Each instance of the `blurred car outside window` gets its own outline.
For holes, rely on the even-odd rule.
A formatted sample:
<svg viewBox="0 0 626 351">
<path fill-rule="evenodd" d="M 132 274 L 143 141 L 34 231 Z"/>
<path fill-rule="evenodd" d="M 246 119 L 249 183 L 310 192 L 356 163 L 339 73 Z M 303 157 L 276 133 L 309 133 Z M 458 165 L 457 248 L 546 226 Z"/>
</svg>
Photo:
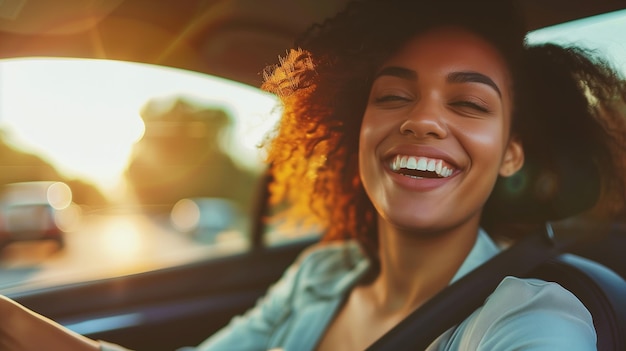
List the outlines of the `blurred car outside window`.
<svg viewBox="0 0 626 351">
<path fill-rule="evenodd" d="M 63 232 L 68 222 L 63 220 L 65 211 L 71 204 L 72 192 L 66 183 L 50 181 L 31 181 L 6 184 L 0 188 L 0 250 L 16 242 L 33 241 L 53 241 L 57 243 L 59 249 L 63 248 L 65 242 Z"/>
</svg>

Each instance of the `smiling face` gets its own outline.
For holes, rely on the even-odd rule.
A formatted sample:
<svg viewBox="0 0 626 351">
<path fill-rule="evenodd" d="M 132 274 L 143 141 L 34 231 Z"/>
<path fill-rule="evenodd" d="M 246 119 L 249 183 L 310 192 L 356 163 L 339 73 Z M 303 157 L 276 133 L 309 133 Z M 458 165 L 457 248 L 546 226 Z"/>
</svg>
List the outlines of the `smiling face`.
<svg viewBox="0 0 626 351">
<path fill-rule="evenodd" d="M 361 126 L 359 150 L 359 170 L 364 187 L 379 215 L 379 223 L 401 230 L 427 234 L 444 232 L 461 228 L 475 231 L 479 224 L 482 208 L 492 190 L 498 175 L 508 176 L 516 172 L 524 162 L 521 144 L 509 135 L 512 110 L 512 84 L 506 64 L 496 49 L 481 37 L 460 28 L 438 28 L 415 37 L 381 66 L 374 80 Z"/>
</svg>

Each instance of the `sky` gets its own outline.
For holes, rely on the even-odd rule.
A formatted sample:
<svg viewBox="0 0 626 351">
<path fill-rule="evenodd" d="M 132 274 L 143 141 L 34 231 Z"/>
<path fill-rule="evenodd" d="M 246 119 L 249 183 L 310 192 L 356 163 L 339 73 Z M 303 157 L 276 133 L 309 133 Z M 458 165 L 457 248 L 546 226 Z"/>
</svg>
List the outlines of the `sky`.
<svg viewBox="0 0 626 351">
<path fill-rule="evenodd" d="M 127 163 L 132 146 L 143 134 L 143 125 L 139 115 L 140 108 L 151 98 L 183 95 L 207 104 L 215 104 L 229 111 L 236 121 L 234 143 L 230 147 L 234 156 L 243 164 L 253 166 L 258 163 L 259 151 L 257 147 L 264 135 L 275 123 L 278 117 L 275 98 L 254 88 L 186 71 L 132 63 L 105 60 L 31 59 L 0 60 L 0 125 L 16 143 L 51 160 L 62 173 L 74 177 L 84 177 L 105 189 L 114 188 Z M 585 20 L 575 25 L 562 25 L 534 32 L 529 35 L 529 42 L 553 41 L 580 44 L 596 49 L 603 50 L 626 76 L 626 36 L 615 33 L 626 33 L 626 10 L 616 14 L 604 15 L 592 20 Z"/>
</svg>

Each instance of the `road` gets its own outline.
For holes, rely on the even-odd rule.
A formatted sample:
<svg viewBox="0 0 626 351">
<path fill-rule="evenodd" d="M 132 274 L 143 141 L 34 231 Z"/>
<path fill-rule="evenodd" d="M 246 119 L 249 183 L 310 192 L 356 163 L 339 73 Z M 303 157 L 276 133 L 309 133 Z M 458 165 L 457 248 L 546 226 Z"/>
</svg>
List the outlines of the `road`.
<svg viewBox="0 0 626 351">
<path fill-rule="evenodd" d="M 238 234 L 222 236 L 236 240 L 221 240 L 219 245 L 200 244 L 187 235 L 173 231 L 165 220 L 154 220 L 141 213 L 111 213 L 85 215 L 76 229 L 65 233 L 66 245 L 60 250 L 53 242 L 28 242 L 14 244 L 6 248 L 0 257 L 0 294 L 55 286 L 89 280 L 103 279 L 117 276 L 137 273 L 186 263 L 205 258 L 226 255 L 245 250 L 245 244 Z"/>
</svg>

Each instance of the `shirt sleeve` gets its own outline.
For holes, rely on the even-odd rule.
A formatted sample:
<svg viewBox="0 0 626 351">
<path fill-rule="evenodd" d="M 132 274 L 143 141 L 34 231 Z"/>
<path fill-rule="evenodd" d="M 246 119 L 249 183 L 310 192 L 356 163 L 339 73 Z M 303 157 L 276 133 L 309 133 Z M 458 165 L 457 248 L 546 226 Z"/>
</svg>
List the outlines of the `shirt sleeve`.
<svg viewBox="0 0 626 351">
<path fill-rule="evenodd" d="M 500 284 L 481 309 L 476 312 L 469 322 L 461 339 L 461 350 L 496 351 L 540 351 L 557 350 L 580 351 L 596 350 L 596 335 L 591 315 L 582 303 L 571 293 L 558 284 L 534 279 L 522 279 L 507 276 Z"/>
</svg>

